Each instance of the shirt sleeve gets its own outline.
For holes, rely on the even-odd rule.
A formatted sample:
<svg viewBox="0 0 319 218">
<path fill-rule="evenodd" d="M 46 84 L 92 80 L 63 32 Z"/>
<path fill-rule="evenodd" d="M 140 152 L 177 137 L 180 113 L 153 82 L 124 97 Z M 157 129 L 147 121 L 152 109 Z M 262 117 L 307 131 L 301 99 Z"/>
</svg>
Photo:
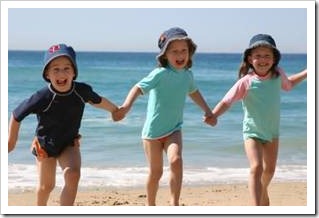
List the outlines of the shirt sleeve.
<svg viewBox="0 0 319 218">
<path fill-rule="evenodd" d="M 90 85 L 83 83 L 76 83 L 77 87 L 76 89 L 80 94 L 81 98 L 85 101 L 83 102 L 92 102 L 93 104 L 97 104 L 101 103 L 102 99 L 100 95 L 95 92 Z"/>
<path fill-rule="evenodd" d="M 222 102 L 227 103 L 225 104 L 230 105 L 244 98 L 246 95 L 251 83 L 251 80 L 252 76 L 250 75 L 245 75 L 247 76 L 243 77 L 236 82 L 232 87 L 226 94 L 222 100 Z"/>
<path fill-rule="evenodd" d="M 143 94 L 145 94 L 147 93 L 157 85 L 160 80 L 161 77 L 165 70 L 164 68 L 156 68 L 145 77 L 136 84 L 136 86 L 140 88 Z"/>
<path fill-rule="evenodd" d="M 26 117 L 30 114 L 34 113 L 35 114 L 44 109 L 47 104 L 47 103 L 50 98 L 50 93 L 47 88 L 43 89 L 38 91 L 30 97 L 31 98 L 26 99 L 15 108 L 13 112 L 13 117 L 14 117 L 16 121 L 20 122 Z"/>
<path fill-rule="evenodd" d="M 197 86 L 196 85 L 192 71 L 189 71 L 190 80 L 189 93 L 190 94 L 198 90 Z"/>
<path fill-rule="evenodd" d="M 278 68 L 278 72 L 280 73 L 281 79 L 281 88 L 286 91 L 290 91 L 293 87 L 292 83 L 291 82 L 288 78 L 283 70 L 284 69 Z"/>
</svg>

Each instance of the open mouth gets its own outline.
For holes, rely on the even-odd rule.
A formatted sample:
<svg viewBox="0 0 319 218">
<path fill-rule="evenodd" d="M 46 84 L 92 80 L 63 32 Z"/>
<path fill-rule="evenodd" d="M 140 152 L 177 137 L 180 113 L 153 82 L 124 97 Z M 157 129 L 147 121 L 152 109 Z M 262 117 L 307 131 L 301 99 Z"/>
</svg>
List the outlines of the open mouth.
<svg viewBox="0 0 319 218">
<path fill-rule="evenodd" d="M 185 62 L 185 60 L 176 60 L 176 64 L 179 65 L 183 65 Z"/>
<path fill-rule="evenodd" d="M 58 80 L 56 80 L 56 84 L 59 86 L 65 86 L 67 83 L 67 79 L 62 79 L 64 80 L 60 79 Z"/>
<path fill-rule="evenodd" d="M 264 67 L 268 66 L 268 64 L 259 64 L 260 67 Z"/>
<path fill-rule="evenodd" d="M 269 68 L 269 64 L 258 64 L 258 68 L 262 69 L 266 69 Z"/>
</svg>

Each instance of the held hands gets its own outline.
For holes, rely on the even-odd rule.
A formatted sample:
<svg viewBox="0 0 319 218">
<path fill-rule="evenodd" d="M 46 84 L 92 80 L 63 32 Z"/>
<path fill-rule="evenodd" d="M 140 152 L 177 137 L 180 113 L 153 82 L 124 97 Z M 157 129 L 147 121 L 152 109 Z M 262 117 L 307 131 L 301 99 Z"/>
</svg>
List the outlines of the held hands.
<svg viewBox="0 0 319 218">
<path fill-rule="evenodd" d="M 136 86 L 132 86 L 134 87 L 129 91 L 129 93 L 124 102 L 119 108 L 119 109 L 112 113 L 112 117 L 113 121 L 118 121 L 122 120 L 129 111 L 132 106 L 133 103 L 138 96 L 142 94 L 142 92 L 140 88 Z"/>
<path fill-rule="evenodd" d="M 112 118 L 114 122 L 119 121 L 123 119 L 124 119 L 125 115 L 128 113 L 129 109 L 128 107 L 122 105 L 122 106 L 119 107 L 118 110 L 117 110 L 112 113 Z"/>
<path fill-rule="evenodd" d="M 207 124 L 213 126 L 215 126 L 217 124 L 217 120 L 216 116 L 212 113 L 206 113 L 203 118 L 203 121 Z"/>
</svg>

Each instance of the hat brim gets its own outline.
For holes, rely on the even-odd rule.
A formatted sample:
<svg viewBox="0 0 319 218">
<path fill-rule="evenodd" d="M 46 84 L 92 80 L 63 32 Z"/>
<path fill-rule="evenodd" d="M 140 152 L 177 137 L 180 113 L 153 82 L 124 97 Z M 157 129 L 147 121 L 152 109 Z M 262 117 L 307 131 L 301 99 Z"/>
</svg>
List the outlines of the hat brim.
<svg viewBox="0 0 319 218">
<path fill-rule="evenodd" d="M 192 39 L 186 36 L 176 36 L 178 37 L 173 37 L 168 40 L 165 44 L 163 48 L 162 48 L 160 52 L 156 57 L 156 58 L 158 62 L 162 55 L 163 56 L 165 53 L 167 48 L 170 43 L 171 42 L 175 40 L 189 40 L 195 49 L 197 48 L 197 46 L 192 40 Z"/>
<path fill-rule="evenodd" d="M 243 60 L 246 57 L 251 50 L 261 46 L 266 46 L 275 50 L 279 55 L 281 54 L 279 50 L 271 44 L 269 42 L 265 41 L 259 41 L 249 46 L 249 48 L 247 48 L 244 52 Z"/>
</svg>

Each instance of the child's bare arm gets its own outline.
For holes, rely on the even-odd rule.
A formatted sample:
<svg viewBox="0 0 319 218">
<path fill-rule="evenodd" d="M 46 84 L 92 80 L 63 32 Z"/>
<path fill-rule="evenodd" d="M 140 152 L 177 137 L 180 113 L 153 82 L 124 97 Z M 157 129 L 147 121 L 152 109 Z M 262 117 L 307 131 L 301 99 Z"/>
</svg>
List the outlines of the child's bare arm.
<svg viewBox="0 0 319 218">
<path fill-rule="evenodd" d="M 302 81 L 307 77 L 307 69 L 304 70 L 300 72 L 295 74 L 288 77 L 289 81 L 291 82 L 293 87 L 295 86 Z"/>
<path fill-rule="evenodd" d="M 204 118 L 204 122 L 208 124 L 213 126 L 216 125 L 217 121 L 216 118 L 212 112 L 210 108 L 199 91 L 197 90 L 189 95 L 192 100 L 203 110 L 205 114 L 203 120 Z"/>
<path fill-rule="evenodd" d="M 230 107 L 231 106 L 222 101 L 220 101 L 215 107 L 212 111 L 213 114 L 217 117 L 221 116 L 224 112 L 225 113 Z"/>
<path fill-rule="evenodd" d="M 114 114 L 114 121 L 117 121 L 122 120 L 129 111 L 133 104 L 137 98 L 138 96 L 142 94 L 142 92 L 140 88 L 136 86 L 134 86 L 129 92 L 124 102 L 120 108 Z"/>
<path fill-rule="evenodd" d="M 102 98 L 102 99 L 100 103 L 98 104 L 92 104 L 94 107 L 106 110 L 112 113 L 116 111 L 117 109 L 118 111 L 118 107 L 110 101 L 107 99 L 103 97 Z"/>
<path fill-rule="evenodd" d="M 141 90 L 138 86 L 134 86 L 130 91 L 127 96 L 122 106 L 123 107 L 130 109 L 137 98 L 138 96 L 142 95 L 142 91 Z"/>
<path fill-rule="evenodd" d="M 103 109 L 107 111 L 111 112 L 112 116 L 112 120 L 115 121 L 116 121 L 115 117 L 114 116 L 115 112 L 119 110 L 118 106 L 117 106 L 107 99 L 103 97 L 102 98 L 102 99 L 100 103 L 98 104 L 92 104 L 90 101 L 90 104 L 97 108 Z"/>
<path fill-rule="evenodd" d="M 20 129 L 20 123 L 17 121 L 15 119 L 13 115 L 11 115 L 11 117 L 9 125 L 8 142 L 8 152 L 11 152 L 15 147 L 18 137 L 19 127 Z"/>
<path fill-rule="evenodd" d="M 206 113 L 204 114 L 208 116 L 212 115 L 212 113 L 210 109 L 200 92 L 198 90 L 190 94 L 189 95 L 192 100 Z"/>
</svg>

